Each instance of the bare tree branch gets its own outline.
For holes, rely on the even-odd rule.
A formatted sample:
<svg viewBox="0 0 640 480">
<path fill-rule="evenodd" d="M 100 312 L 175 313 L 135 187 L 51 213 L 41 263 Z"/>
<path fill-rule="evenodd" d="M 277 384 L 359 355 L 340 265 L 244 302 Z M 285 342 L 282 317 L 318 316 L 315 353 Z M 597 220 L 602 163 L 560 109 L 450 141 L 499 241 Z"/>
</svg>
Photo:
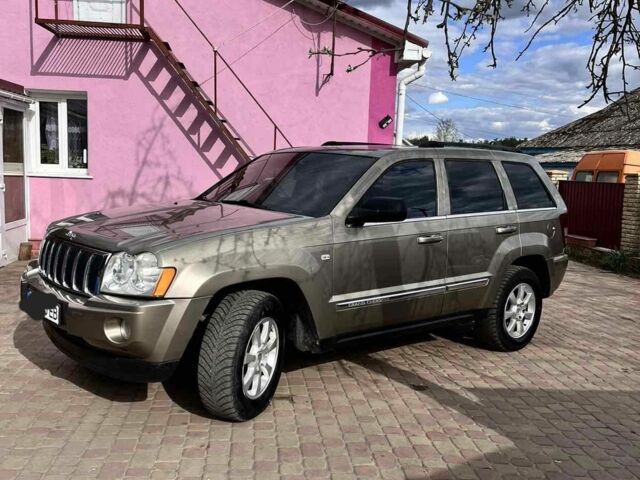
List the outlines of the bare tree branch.
<svg viewBox="0 0 640 480">
<path fill-rule="evenodd" d="M 540 36 L 546 31 L 566 21 L 571 17 L 589 11 L 593 32 L 593 42 L 586 66 L 590 79 L 588 96 L 583 105 L 594 99 L 598 94 L 602 94 L 606 101 L 614 101 L 629 90 L 628 72 L 640 70 L 640 0 L 559 0 L 553 3 L 549 0 L 526 0 L 523 6 L 515 7 L 515 0 L 478 0 L 474 2 L 447 0 L 407 0 L 404 39 L 406 45 L 410 25 L 419 22 L 425 23 L 436 16 L 435 2 L 440 4 L 437 10 L 440 22 L 435 26 L 443 31 L 450 77 L 455 80 L 458 72 L 460 60 L 467 48 L 478 40 L 480 33 L 487 32 L 488 37 L 482 49 L 490 55 L 491 63 L 487 66 L 495 68 L 498 63 L 495 46 L 496 40 L 499 36 L 499 26 L 505 20 L 504 11 L 515 8 L 531 21 L 524 34 L 530 34 L 527 42 L 516 58 L 521 59 Z M 401 50 L 404 46 L 382 50 L 364 49 L 339 55 L 326 47 L 310 54 L 342 56 L 368 53 L 368 57 L 361 63 L 348 67 L 347 71 L 353 71 L 366 63 L 378 54 Z M 333 14 L 340 9 L 338 5 Z"/>
</svg>

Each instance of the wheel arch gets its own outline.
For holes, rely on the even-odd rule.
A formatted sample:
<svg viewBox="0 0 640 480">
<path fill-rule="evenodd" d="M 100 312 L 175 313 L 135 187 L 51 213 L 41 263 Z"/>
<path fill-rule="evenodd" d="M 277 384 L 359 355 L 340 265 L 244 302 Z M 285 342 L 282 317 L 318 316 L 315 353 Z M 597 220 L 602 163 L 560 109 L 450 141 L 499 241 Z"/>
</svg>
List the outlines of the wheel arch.
<svg viewBox="0 0 640 480">
<path fill-rule="evenodd" d="M 273 277 L 236 283 L 224 286 L 213 295 L 204 312 L 203 318 L 207 318 L 225 296 L 231 293 L 243 290 L 257 290 L 264 291 L 273 295 L 279 299 L 284 309 L 287 320 L 285 327 L 286 336 L 292 341 L 296 348 L 302 351 L 315 351 L 319 349 L 319 339 L 313 314 L 304 293 L 300 287 L 294 280 L 284 277 Z"/>
<path fill-rule="evenodd" d="M 512 265 L 520 266 L 530 269 L 538 277 L 542 291 L 543 297 L 544 298 L 550 297 L 551 282 L 550 275 L 546 259 L 542 255 L 536 254 L 528 255 L 520 257 L 513 262 Z"/>
</svg>

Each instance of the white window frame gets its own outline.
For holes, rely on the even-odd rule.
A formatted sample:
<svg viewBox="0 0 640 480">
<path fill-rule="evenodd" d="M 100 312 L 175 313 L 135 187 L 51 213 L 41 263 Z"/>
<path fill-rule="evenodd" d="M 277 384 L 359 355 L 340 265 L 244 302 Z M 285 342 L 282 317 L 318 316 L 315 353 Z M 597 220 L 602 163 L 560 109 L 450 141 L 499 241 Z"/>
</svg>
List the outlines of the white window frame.
<svg viewBox="0 0 640 480">
<path fill-rule="evenodd" d="M 4 175 L 22 176 L 27 168 L 27 164 L 29 155 L 29 148 L 30 148 L 28 140 L 29 136 L 29 125 L 28 121 L 29 113 L 28 104 L 20 102 L 8 100 L 9 99 L 0 98 L 3 104 L 0 108 L 15 110 L 23 114 L 23 126 L 22 130 L 23 136 L 23 163 L 9 163 L 11 162 L 4 163 Z"/>
<path fill-rule="evenodd" d="M 70 177 L 91 178 L 89 174 L 89 153 L 87 148 L 86 159 L 86 168 L 69 168 L 68 144 L 67 100 L 89 100 L 86 92 L 55 92 L 30 90 L 30 95 L 36 102 L 30 106 L 31 113 L 29 122 L 32 141 L 32 154 L 27 170 L 27 174 L 33 176 Z M 53 102 L 58 104 L 58 131 L 59 135 L 58 164 L 41 164 L 40 112 L 40 102 Z M 87 130 L 89 121 L 87 117 Z"/>
</svg>

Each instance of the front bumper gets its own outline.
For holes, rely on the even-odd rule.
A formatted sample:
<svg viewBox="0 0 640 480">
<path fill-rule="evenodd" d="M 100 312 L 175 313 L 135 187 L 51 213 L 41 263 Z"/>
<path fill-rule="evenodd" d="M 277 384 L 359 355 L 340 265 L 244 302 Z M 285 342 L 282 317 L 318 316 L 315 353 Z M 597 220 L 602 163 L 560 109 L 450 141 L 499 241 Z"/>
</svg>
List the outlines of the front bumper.
<svg viewBox="0 0 640 480">
<path fill-rule="evenodd" d="M 51 322 L 44 321 L 43 326 L 46 333 L 54 345 L 67 356 L 87 368 L 109 377 L 130 382 L 162 382 L 169 378 L 177 367 L 179 362 L 175 361 L 155 363 L 131 358 L 121 357 L 101 351 L 90 346 L 80 338 L 66 334 L 62 329 L 58 328 Z"/>
<path fill-rule="evenodd" d="M 58 326 L 47 320 L 43 320 L 48 334 L 59 348 L 73 358 L 87 358 L 100 356 L 105 358 L 98 363 L 102 364 L 108 359 L 119 359 L 121 365 L 127 364 L 126 360 L 148 363 L 151 369 L 158 365 L 179 362 L 208 303 L 208 298 L 184 299 L 133 299 L 104 295 L 89 297 L 81 296 L 59 288 L 44 280 L 41 276 L 36 262 L 31 262 L 21 279 L 21 309 L 29 313 L 29 303 L 33 290 L 54 296 L 61 308 L 62 320 Z M 117 319 L 126 324 L 130 333 L 126 340 L 115 342 L 109 337 L 106 321 Z M 93 355 L 72 353 L 63 341 L 57 338 L 65 339 L 85 351 L 93 352 Z M 108 375 L 110 372 L 87 365 Z"/>
</svg>

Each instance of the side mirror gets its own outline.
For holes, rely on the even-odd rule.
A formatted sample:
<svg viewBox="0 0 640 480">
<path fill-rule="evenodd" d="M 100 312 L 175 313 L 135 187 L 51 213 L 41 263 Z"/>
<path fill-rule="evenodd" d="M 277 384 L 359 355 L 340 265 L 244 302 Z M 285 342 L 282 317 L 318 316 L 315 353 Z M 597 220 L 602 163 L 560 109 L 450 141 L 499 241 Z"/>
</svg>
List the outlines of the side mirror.
<svg viewBox="0 0 640 480">
<path fill-rule="evenodd" d="M 402 222 L 407 218 L 407 209 L 403 200 L 395 197 L 384 197 L 380 196 L 367 198 L 360 202 L 347 217 L 346 224 L 349 227 L 361 227 L 366 223 Z"/>
</svg>

